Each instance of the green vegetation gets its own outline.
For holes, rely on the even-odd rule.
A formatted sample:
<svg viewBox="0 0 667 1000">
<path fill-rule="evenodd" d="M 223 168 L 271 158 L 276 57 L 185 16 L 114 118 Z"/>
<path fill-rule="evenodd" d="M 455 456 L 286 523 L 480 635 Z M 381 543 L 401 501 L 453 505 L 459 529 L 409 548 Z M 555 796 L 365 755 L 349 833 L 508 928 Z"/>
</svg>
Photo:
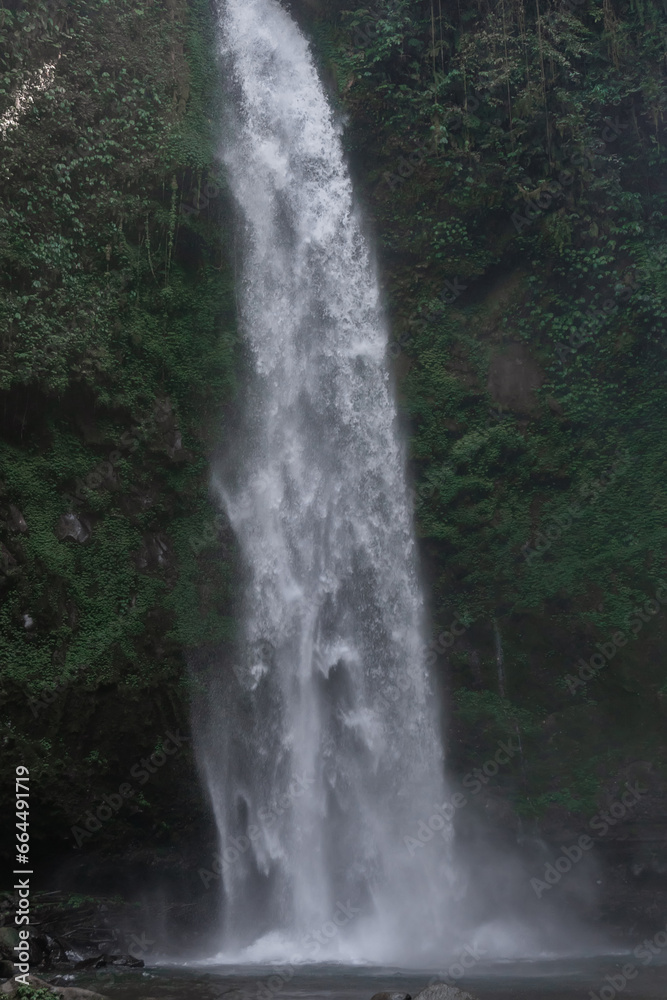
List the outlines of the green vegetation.
<svg viewBox="0 0 667 1000">
<path fill-rule="evenodd" d="M 436 635 L 458 613 L 471 627 L 449 656 L 455 690 L 451 762 L 460 771 L 492 753 L 499 730 L 486 724 L 490 693 L 506 695 L 507 711 L 523 713 L 525 771 L 514 775 L 519 806 L 530 814 L 544 811 L 560 788 L 560 804 L 573 809 L 625 762 L 644 755 L 664 767 L 665 615 L 654 598 L 666 573 L 665 435 L 667 424 L 665 377 L 667 138 L 666 13 L 662 3 L 613 0 L 529 4 L 516 0 L 462 6 L 436 0 L 382 0 L 356 11 L 342 1 L 320 15 L 314 27 L 319 52 L 350 122 L 345 138 L 353 167 L 378 232 L 388 295 L 399 396 L 410 425 L 418 526 L 433 598 Z M 628 640 L 585 684 L 577 675 L 579 657 L 586 661 L 618 631 Z M 498 640 L 502 648 L 504 688 L 498 674 Z"/>
<path fill-rule="evenodd" d="M 347 123 L 344 139 L 357 184 L 379 240 L 400 403 L 410 429 L 417 520 L 436 635 L 458 614 L 466 630 L 449 652 L 451 766 L 462 773 L 493 755 L 499 739 L 518 738 L 522 750 L 498 779 L 525 817 L 552 809 L 590 813 L 603 783 L 636 758 L 664 766 L 666 614 L 655 597 L 666 578 L 664 324 L 667 311 L 666 9 L 657 0 L 501 1 L 462 7 L 447 0 L 382 0 L 358 11 L 344 0 L 295 0 Z M 171 726 L 186 725 L 185 653 L 233 638 L 231 542 L 207 495 L 207 460 L 224 433 L 237 367 L 227 196 L 214 156 L 218 115 L 212 15 L 207 1 L 0 0 L 0 594 L 0 731 L 5 769 L 21 758 L 46 791 L 34 832 L 71 846 L 69 828 L 164 740 Z M 197 821 L 196 790 L 176 803 L 169 787 L 193 786 L 188 749 L 120 810 L 112 831 L 119 844 L 131 837 L 150 804 L 155 838 Z M 627 641 L 593 669 L 585 665 L 618 634 Z"/>
<path fill-rule="evenodd" d="M 224 640 L 232 633 L 231 582 L 220 533 L 206 530 L 217 514 L 208 496 L 208 461 L 224 422 L 224 407 L 233 395 L 236 339 L 231 275 L 226 260 L 225 192 L 214 157 L 217 84 L 210 10 L 205 0 L 168 0 L 163 4 L 77 0 L 68 4 L 30 0 L 0 4 L 0 122 L 3 144 L 0 174 L 0 526 L 1 730 L 9 768 L 17 756 L 37 775 L 50 779 L 58 810 L 73 822 L 92 795 L 101 794 L 177 722 L 188 726 L 184 649 Z M 91 722 L 101 713 L 108 719 L 101 727 Z"/>
<path fill-rule="evenodd" d="M 45 987 L 35 988 L 30 986 L 20 985 L 14 995 L 17 1000 L 54 1000 L 63 994 L 56 993 L 50 989 Z"/>
</svg>

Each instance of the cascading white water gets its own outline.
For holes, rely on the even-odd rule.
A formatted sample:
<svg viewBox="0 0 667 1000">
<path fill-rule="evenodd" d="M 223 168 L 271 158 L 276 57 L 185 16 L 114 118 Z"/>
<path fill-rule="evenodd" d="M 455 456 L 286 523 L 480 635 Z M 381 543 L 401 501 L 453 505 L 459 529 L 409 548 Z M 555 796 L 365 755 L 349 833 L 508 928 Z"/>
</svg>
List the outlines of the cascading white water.
<svg viewBox="0 0 667 1000">
<path fill-rule="evenodd" d="M 412 856 L 405 843 L 446 799 L 435 695 L 425 662 L 423 601 L 418 580 L 404 459 L 386 358 L 387 335 L 375 272 L 355 208 L 338 130 L 304 36 L 277 0 L 222 0 L 220 27 L 232 112 L 223 156 L 239 212 L 240 322 L 249 357 L 244 423 L 234 456 L 217 473 L 215 484 L 236 534 L 247 569 L 243 635 L 233 672 L 224 673 L 210 699 L 208 723 L 199 746 L 220 833 L 224 903 L 223 954 L 250 961 L 324 960 L 392 962 L 431 957 L 451 943 L 451 875 L 448 862 L 449 825 L 440 817 L 432 840 Z"/>
</svg>

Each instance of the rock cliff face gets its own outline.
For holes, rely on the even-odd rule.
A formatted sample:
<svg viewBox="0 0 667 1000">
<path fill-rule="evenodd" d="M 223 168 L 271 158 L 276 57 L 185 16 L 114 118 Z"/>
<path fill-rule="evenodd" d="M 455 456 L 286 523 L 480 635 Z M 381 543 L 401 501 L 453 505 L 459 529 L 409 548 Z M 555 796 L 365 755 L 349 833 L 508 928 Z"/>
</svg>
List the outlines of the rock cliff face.
<svg viewBox="0 0 667 1000">
<path fill-rule="evenodd" d="M 347 3 L 292 0 L 292 8 L 311 37 L 345 123 L 344 138 L 367 221 L 377 235 L 399 397 L 410 437 L 415 509 L 433 617 L 432 653 L 447 704 L 450 771 L 475 800 L 461 821 L 482 830 L 484 816 L 511 841 L 523 842 L 535 879 L 583 834 L 594 839 L 600 916 L 631 934 L 652 923 L 667 886 L 665 787 L 665 475 L 666 163 L 663 5 L 588 4 L 476 6 L 396 1 L 346 15 Z M 198 672 L 185 669 L 234 639 L 235 543 L 207 497 L 207 460 L 226 430 L 241 358 L 236 344 L 228 199 L 214 156 L 217 80 L 208 3 L 16 0 L 0 10 L 0 201 L 0 585 L 2 774 L 25 762 L 39 787 L 31 822 L 44 880 L 108 893 L 122 857 L 128 874 L 119 891 L 166 881 L 175 900 L 205 905 L 214 896 L 213 835 L 191 752 L 187 703 Z M 592 826 L 637 781 L 648 791 L 618 822 Z M 483 770 L 507 739 L 520 748 L 496 775 Z M 181 740 L 173 757 L 163 753 L 171 734 Z M 567 892 L 567 876 L 548 892 Z"/>
</svg>

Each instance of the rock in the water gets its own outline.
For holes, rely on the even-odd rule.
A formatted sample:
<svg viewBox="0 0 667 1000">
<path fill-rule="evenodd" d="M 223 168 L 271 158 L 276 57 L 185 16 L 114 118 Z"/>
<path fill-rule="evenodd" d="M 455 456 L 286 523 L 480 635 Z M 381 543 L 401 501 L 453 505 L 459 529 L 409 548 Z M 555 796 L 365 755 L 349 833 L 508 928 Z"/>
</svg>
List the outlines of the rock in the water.
<svg viewBox="0 0 667 1000">
<path fill-rule="evenodd" d="M 220 996 L 220 1000 L 246 1000 L 249 994 L 245 989 L 233 988 L 223 992 Z"/>
<path fill-rule="evenodd" d="M 78 971 L 93 968 L 101 968 L 107 965 L 107 957 L 103 954 L 99 954 L 77 962 L 73 965 L 73 969 Z"/>
<path fill-rule="evenodd" d="M 29 984 L 36 989 L 49 989 L 54 995 L 54 1000 L 58 998 L 62 998 L 62 1000 L 108 1000 L 108 998 L 98 993 L 76 987 L 67 987 L 55 986 L 30 974 L 27 978 Z M 20 984 L 14 978 L 0 986 L 0 994 L 11 995 L 15 994 Z"/>
<path fill-rule="evenodd" d="M 372 1000 L 412 1000 L 410 993 L 398 992 L 387 992 L 379 992 L 373 995 Z"/>
<path fill-rule="evenodd" d="M 436 983 L 427 987 L 415 996 L 414 1000 L 478 1000 L 478 998 L 454 986 L 449 985 L 445 983 Z"/>
<path fill-rule="evenodd" d="M 62 995 L 63 1000 L 109 1000 L 105 996 L 92 991 L 76 987 L 56 987 L 53 991 Z"/>
<path fill-rule="evenodd" d="M 143 960 L 130 955 L 120 956 L 113 959 L 112 964 L 116 966 L 124 966 L 134 968 L 143 968 L 145 964 Z"/>
</svg>

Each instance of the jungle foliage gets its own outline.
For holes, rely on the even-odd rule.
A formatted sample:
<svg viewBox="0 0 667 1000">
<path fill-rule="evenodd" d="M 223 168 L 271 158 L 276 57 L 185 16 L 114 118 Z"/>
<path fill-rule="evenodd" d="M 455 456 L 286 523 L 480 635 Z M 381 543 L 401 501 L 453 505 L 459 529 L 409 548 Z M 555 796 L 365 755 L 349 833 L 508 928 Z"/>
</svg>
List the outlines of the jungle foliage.
<svg viewBox="0 0 667 1000">
<path fill-rule="evenodd" d="M 656 597 L 667 575 L 665 564 L 665 362 L 666 270 L 665 55 L 667 12 L 656 0 L 481 0 L 469 6 L 441 0 L 382 0 L 359 10 L 347 0 L 291 2 L 304 20 L 345 125 L 344 139 L 358 188 L 379 243 L 399 398 L 409 430 L 416 513 L 436 635 L 458 618 L 465 630 L 440 665 L 452 708 L 450 762 L 462 771 L 484 760 L 497 741 L 515 735 L 523 748 L 516 766 L 499 776 L 525 815 L 592 809 L 601 782 L 641 755 L 660 765 L 665 706 L 664 611 Z M 222 643 L 233 635 L 231 541 L 221 534 L 207 492 L 207 460 L 224 432 L 237 366 L 227 194 L 216 163 L 217 84 L 212 9 L 205 0 L 5 0 L 0 3 L 0 528 L 1 734 L 8 764 L 18 755 L 47 786 L 41 833 L 67 837 L 70 824 L 183 718 L 187 699 L 183 651 Z M 140 814 L 150 798 L 154 838 L 183 819 L 159 776 L 137 802 Z"/>
<path fill-rule="evenodd" d="M 455 705 L 453 760 L 469 764 L 492 748 L 497 729 L 484 740 L 491 692 L 510 713 L 525 710 L 525 751 L 532 767 L 523 776 L 523 808 L 541 813 L 560 786 L 582 809 L 599 777 L 642 753 L 665 766 L 661 740 L 667 691 L 664 661 L 665 612 L 655 596 L 666 576 L 665 488 L 667 260 L 666 197 L 667 9 L 653 0 L 503 0 L 462 5 L 442 0 L 383 0 L 357 10 L 342 2 L 320 14 L 315 30 L 317 51 L 348 120 L 346 146 L 380 241 L 399 395 L 410 429 L 417 519 L 433 600 L 434 632 L 446 627 L 456 613 L 469 629 L 449 658 Z M 597 648 L 621 632 L 626 642 L 607 659 Z M 591 654 L 604 661 L 591 669 Z"/>
<path fill-rule="evenodd" d="M 49 780 L 57 813 L 74 821 L 81 801 L 103 791 L 177 722 L 188 722 L 185 650 L 226 639 L 232 632 L 230 571 L 208 493 L 209 463 L 234 386 L 236 336 L 224 188 L 216 161 L 218 85 L 211 13 L 205 0 L 150 2 L 122 0 L 29 0 L 0 4 L 0 487 L 0 635 L 2 730 L 8 767 L 16 755 L 37 775 Z"/>
</svg>

